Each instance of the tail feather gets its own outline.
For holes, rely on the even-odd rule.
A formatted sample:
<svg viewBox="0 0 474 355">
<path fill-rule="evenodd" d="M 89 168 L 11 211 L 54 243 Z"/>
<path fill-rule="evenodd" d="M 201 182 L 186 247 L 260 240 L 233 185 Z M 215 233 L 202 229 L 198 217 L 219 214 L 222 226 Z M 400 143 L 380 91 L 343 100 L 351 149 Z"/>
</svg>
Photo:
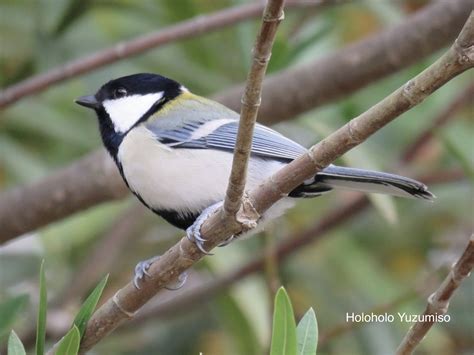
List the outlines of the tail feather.
<svg viewBox="0 0 474 355">
<path fill-rule="evenodd" d="M 321 194 L 334 188 L 346 189 L 372 193 L 379 193 L 411 198 L 418 198 L 432 201 L 436 197 L 428 190 L 427 186 L 422 183 L 412 179 L 393 174 L 360 169 L 341 167 L 331 165 L 318 174 L 312 179 L 301 185 L 289 195 L 293 197 L 312 197 Z"/>
</svg>

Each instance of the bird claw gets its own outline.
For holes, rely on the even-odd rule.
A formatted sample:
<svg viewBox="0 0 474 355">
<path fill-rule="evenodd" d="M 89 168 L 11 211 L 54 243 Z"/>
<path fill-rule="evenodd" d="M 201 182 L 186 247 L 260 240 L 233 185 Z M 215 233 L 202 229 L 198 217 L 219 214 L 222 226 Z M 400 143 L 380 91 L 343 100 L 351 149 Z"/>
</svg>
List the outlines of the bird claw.
<svg viewBox="0 0 474 355">
<path fill-rule="evenodd" d="M 139 285 L 139 281 L 143 280 L 146 276 L 150 276 L 148 270 L 152 263 L 156 261 L 160 258 L 160 256 L 156 256 L 149 259 L 142 261 L 140 261 L 136 266 L 135 265 L 133 282 L 136 289 L 140 289 Z"/>
<path fill-rule="evenodd" d="M 148 270 L 153 263 L 159 260 L 160 256 L 156 256 L 149 259 L 140 262 L 135 266 L 134 273 L 133 283 L 136 289 L 140 289 L 139 282 L 143 280 L 146 276 L 150 276 Z M 178 282 L 177 286 L 165 286 L 164 288 L 172 291 L 180 289 L 186 282 L 188 274 L 185 272 L 178 276 Z"/>
<path fill-rule="evenodd" d="M 231 243 L 235 238 L 234 239 L 234 235 L 231 236 L 219 244 L 218 243 L 218 247 L 224 247 Z"/>
<path fill-rule="evenodd" d="M 223 205 L 223 201 L 214 204 L 208 207 L 202 212 L 191 226 L 187 228 L 186 233 L 187 238 L 190 242 L 194 243 L 201 252 L 206 255 L 214 255 L 205 249 L 204 244 L 207 240 L 201 237 L 201 233 L 200 230 L 204 222 L 218 209 Z"/>
<path fill-rule="evenodd" d="M 187 280 L 188 276 L 187 272 L 184 272 L 178 276 L 178 279 L 176 285 L 172 286 L 165 286 L 166 289 L 171 291 L 175 291 L 180 289 L 183 287 Z"/>
</svg>

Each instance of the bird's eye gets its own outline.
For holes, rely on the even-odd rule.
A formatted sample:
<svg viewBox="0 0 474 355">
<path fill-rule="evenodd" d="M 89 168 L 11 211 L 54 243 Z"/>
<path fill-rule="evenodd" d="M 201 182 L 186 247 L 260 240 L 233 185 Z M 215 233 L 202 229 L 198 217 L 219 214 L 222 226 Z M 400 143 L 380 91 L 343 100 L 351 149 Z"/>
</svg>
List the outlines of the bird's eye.
<svg viewBox="0 0 474 355">
<path fill-rule="evenodd" d="M 114 92 L 114 98 L 118 99 L 119 98 L 125 97 L 127 94 L 127 90 L 125 88 L 121 87 L 119 88 L 117 88 Z"/>
</svg>

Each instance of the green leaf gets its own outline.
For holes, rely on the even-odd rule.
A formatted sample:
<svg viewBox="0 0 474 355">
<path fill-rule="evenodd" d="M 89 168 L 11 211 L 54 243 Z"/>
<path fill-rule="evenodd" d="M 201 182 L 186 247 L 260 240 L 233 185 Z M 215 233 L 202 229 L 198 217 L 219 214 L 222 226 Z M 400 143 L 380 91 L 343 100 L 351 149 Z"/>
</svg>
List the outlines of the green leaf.
<svg viewBox="0 0 474 355">
<path fill-rule="evenodd" d="M 39 293 L 40 291 L 39 300 L 39 306 L 37 319 L 36 342 L 36 355 L 44 355 L 44 348 L 46 329 L 47 305 L 47 293 L 45 277 L 44 266 L 44 260 L 43 260 L 40 267 L 40 276 Z"/>
<path fill-rule="evenodd" d="M 108 273 L 98 284 L 84 302 L 74 320 L 74 325 L 79 329 L 80 338 L 82 338 L 86 328 L 87 323 L 92 315 L 95 309 L 104 289 L 108 279 Z"/>
<path fill-rule="evenodd" d="M 318 329 L 316 317 L 314 310 L 311 307 L 305 314 L 298 324 L 297 331 L 298 355 L 314 355 L 316 354 L 318 338 Z"/>
<path fill-rule="evenodd" d="M 12 298 L 0 303 L 0 337 L 7 334 L 11 327 L 17 315 L 22 309 L 28 301 L 28 295 L 22 295 Z"/>
<path fill-rule="evenodd" d="M 26 352 L 24 347 L 21 341 L 15 332 L 12 330 L 9 337 L 8 342 L 8 355 L 26 355 Z"/>
<path fill-rule="evenodd" d="M 296 326 L 292 306 L 289 298 L 284 288 L 282 286 L 278 291 L 275 297 L 275 301 L 273 321 L 273 328 L 270 355 L 297 355 Z"/>
<path fill-rule="evenodd" d="M 55 353 L 57 355 L 74 355 L 78 354 L 80 343 L 80 333 L 78 327 L 74 325 L 68 332 L 60 341 L 58 345 L 57 349 Z"/>
</svg>

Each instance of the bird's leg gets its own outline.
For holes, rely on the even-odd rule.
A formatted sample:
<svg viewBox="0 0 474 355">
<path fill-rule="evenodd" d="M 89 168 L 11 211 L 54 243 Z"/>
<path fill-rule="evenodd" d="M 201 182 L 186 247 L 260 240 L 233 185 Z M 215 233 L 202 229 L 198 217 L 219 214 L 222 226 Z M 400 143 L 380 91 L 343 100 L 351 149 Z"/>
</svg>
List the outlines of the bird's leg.
<svg viewBox="0 0 474 355">
<path fill-rule="evenodd" d="M 198 217 L 193 224 L 186 231 L 187 236 L 188 240 L 194 243 L 198 248 L 202 252 L 207 255 L 213 255 L 204 249 L 204 244 L 207 241 L 201 237 L 201 233 L 200 230 L 204 222 L 217 210 L 223 205 L 223 201 L 220 201 L 206 208 Z M 227 244 L 232 240 L 232 236 L 230 238 L 219 245 L 219 246 L 223 246 Z"/>
<path fill-rule="evenodd" d="M 135 288 L 140 289 L 139 285 L 139 281 L 143 280 L 145 276 L 149 276 L 148 270 L 153 263 L 159 260 L 160 256 L 155 256 L 151 258 L 140 262 L 135 266 L 135 269 L 133 281 Z M 181 288 L 185 283 L 187 279 L 187 273 L 185 272 L 180 274 L 177 281 L 176 285 L 170 286 L 165 286 L 166 289 L 171 290 L 177 290 Z"/>
</svg>

